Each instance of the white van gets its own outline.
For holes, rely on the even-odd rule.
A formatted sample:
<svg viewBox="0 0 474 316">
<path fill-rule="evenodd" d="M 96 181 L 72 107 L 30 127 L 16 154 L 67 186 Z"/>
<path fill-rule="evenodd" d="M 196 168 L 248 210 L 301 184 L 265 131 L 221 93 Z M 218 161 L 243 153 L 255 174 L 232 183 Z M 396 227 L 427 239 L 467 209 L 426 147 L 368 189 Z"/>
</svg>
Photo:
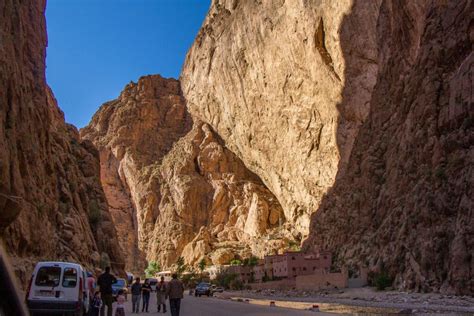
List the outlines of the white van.
<svg viewBox="0 0 474 316">
<path fill-rule="evenodd" d="M 89 293 L 86 280 L 86 271 L 80 264 L 65 262 L 38 262 L 35 268 L 26 295 L 26 302 L 31 315 L 33 316 L 40 315 L 67 315 L 82 316 L 87 314 L 89 306 Z"/>
<path fill-rule="evenodd" d="M 158 273 L 157 272 L 157 277 L 159 281 L 161 278 L 162 277 L 164 277 L 164 281 L 167 282 L 171 281 L 172 277 L 172 271 L 162 271 Z"/>
</svg>

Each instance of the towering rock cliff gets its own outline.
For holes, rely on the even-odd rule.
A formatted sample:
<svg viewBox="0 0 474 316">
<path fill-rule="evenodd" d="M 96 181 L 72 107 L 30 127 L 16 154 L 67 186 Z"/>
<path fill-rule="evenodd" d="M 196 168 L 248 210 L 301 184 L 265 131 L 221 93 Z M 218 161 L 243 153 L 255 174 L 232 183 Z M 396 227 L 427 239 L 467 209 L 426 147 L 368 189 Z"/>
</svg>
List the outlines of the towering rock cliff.
<svg viewBox="0 0 474 316">
<path fill-rule="evenodd" d="M 326 248 L 336 253 L 339 264 L 367 265 L 374 269 L 386 268 L 399 287 L 421 290 L 441 290 L 446 292 L 473 293 L 474 250 L 473 183 L 473 84 L 472 77 L 473 1 L 264 1 L 215 0 L 200 32 L 187 57 L 181 77 L 183 91 L 192 115 L 209 124 L 222 138 L 226 145 L 254 172 L 260 177 L 281 203 L 286 218 L 296 224 L 301 235 L 308 236 L 305 247 Z"/>
<path fill-rule="evenodd" d="M 80 140 L 78 132 L 73 126 L 65 124 L 63 115 L 45 81 L 45 50 L 47 42 L 44 17 L 45 1 L 26 1 L 20 2 L 7 0 L 0 3 L 0 115 L 0 235 L 8 250 L 13 256 L 15 268 L 21 279 L 25 280 L 37 260 L 48 260 L 65 259 L 83 263 L 90 268 L 99 266 L 101 262 L 111 261 L 113 267 L 117 270 L 123 269 L 124 264 L 100 182 L 98 152 L 90 142 Z"/>
<path fill-rule="evenodd" d="M 193 121 L 187 110 L 178 81 L 155 76 L 142 77 L 138 82 L 127 85 L 118 99 L 105 103 L 94 116 L 89 126 L 81 130 L 81 136 L 93 142 L 101 152 L 101 177 L 114 222 L 119 232 L 121 246 L 128 253 L 133 251 L 143 258 L 159 261 L 165 268 L 173 264 L 179 256 L 183 256 L 188 264 L 195 264 L 204 257 L 209 263 L 227 263 L 236 256 L 248 256 L 252 253 L 261 255 L 284 248 L 292 238 L 278 202 L 257 176 L 248 170 L 240 160 L 228 149 L 208 125 Z M 138 269 L 139 265 L 130 256 L 126 265 L 133 269 Z"/>
<path fill-rule="evenodd" d="M 377 77 L 377 36 L 371 30 L 375 29 L 381 1 L 359 2 L 356 15 L 351 13 L 351 1 L 292 1 L 215 1 L 193 46 L 188 54 L 182 74 L 183 90 L 192 114 L 209 123 L 219 133 L 229 146 L 268 186 L 282 204 L 286 217 L 297 224 L 297 228 L 302 236 L 307 236 L 311 215 L 318 207 L 323 196 L 333 184 L 339 168 L 345 165 L 359 127 L 367 115 L 370 96 Z M 355 33 L 338 34 L 342 23 L 350 24 Z M 344 55 L 342 43 L 352 53 Z"/>
</svg>

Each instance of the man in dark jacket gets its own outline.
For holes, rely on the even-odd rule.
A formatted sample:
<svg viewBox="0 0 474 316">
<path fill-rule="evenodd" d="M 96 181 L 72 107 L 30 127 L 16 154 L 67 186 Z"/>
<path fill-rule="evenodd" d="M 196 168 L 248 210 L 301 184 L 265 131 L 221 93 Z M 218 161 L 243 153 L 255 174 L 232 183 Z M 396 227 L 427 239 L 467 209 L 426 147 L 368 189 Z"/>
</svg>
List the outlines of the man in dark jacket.
<svg viewBox="0 0 474 316">
<path fill-rule="evenodd" d="M 139 306 L 142 289 L 142 286 L 140 282 L 140 278 L 138 277 L 137 277 L 131 287 L 132 299 L 132 313 L 139 313 Z"/>
<path fill-rule="evenodd" d="M 113 310 L 112 304 L 113 304 L 112 288 L 112 284 L 116 283 L 117 279 L 110 272 L 110 267 L 106 267 L 104 273 L 99 276 L 97 283 L 99 285 L 100 289 L 101 296 L 103 303 L 102 307 L 100 311 L 100 316 L 105 316 L 105 308 L 107 305 L 107 316 L 112 316 Z"/>
<path fill-rule="evenodd" d="M 179 316 L 181 299 L 183 298 L 184 287 L 182 282 L 178 280 L 177 275 L 176 273 L 172 275 L 172 280 L 168 283 L 167 290 L 167 295 L 169 298 L 171 315 L 174 316 Z"/>
</svg>

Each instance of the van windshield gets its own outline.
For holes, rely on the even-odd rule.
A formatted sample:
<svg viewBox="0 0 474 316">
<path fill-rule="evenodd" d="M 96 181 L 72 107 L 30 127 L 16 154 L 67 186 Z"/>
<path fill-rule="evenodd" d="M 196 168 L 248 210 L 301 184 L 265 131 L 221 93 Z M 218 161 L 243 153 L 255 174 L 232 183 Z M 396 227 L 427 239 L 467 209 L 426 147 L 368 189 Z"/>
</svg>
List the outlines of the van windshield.
<svg viewBox="0 0 474 316">
<path fill-rule="evenodd" d="M 77 270 L 73 268 L 65 268 L 64 271 L 62 286 L 65 287 L 72 287 L 72 288 L 76 287 L 77 281 Z"/>
<path fill-rule="evenodd" d="M 36 287 L 37 286 L 50 287 L 56 287 L 59 285 L 61 273 L 61 268 L 59 267 L 49 266 L 51 267 L 41 267 L 38 271 L 35 282 Z"/>
</svg>

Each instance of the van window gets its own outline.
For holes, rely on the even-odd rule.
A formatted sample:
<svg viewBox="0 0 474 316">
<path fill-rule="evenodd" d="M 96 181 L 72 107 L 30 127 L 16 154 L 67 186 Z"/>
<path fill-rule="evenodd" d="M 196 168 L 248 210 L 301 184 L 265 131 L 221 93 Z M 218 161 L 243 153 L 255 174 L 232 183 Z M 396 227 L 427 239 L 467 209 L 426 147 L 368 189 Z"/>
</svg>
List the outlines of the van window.
<svg viewBox="0 0 474 316">
<path fill-rule="evenodd" d="M 65 268 L 64 270 L 62 286 L 64 287 L 68 287 L 72 288 L 76 287 L 77 281 L 77 270 L 73 268 Z"/>
<path fill-rule="evenodd" d="M 52 287 L 56 287 L 59 285 L 61 273 L 61 268 L 59 267 L 53 267 L 49 266 L 51 267 L 41 267 L 38 271 L 36 276 L 35 285 L 37 286 Z"/>
</svg>

